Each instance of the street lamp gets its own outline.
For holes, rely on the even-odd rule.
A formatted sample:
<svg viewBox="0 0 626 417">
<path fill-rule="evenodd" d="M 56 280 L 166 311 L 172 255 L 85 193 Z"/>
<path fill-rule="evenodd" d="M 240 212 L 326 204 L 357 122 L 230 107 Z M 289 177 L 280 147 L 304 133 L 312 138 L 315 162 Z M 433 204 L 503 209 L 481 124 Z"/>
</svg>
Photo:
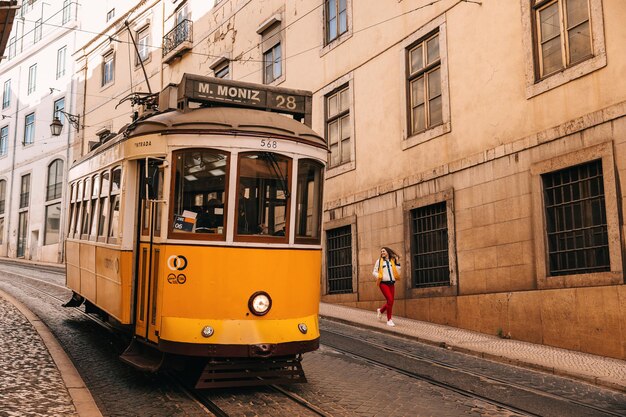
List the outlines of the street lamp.
<svg viewBox="0 0 626 417">
<path fill-rule="evenodd" d="M 51 124 L 50 123 L 51 134 L 54 136 L 59 136 L 63 128 L 63 125 L 59 117 L 55 115 Z M 76 130 L 78 133 L 80 126 L 80 116 L 76 115 L 70 114 L 62 110 L 57 110 L 58 113 L 64 114 L 69 122 Z"/>
</svg>

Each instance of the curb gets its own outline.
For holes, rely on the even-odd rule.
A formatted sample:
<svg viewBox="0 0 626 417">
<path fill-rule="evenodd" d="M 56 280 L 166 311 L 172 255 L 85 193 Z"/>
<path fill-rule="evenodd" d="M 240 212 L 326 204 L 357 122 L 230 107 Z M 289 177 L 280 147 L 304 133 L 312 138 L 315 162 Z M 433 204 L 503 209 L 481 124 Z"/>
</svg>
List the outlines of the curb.
<svg viewBox="0 0 626 417">
<path fill-rule="evenodd" d="M 0 296 L 15 306 L 26 318 L 38 333 L 56 365 L 59 371 L 77 412 L 80 417 L 103 417 L 95 402 L 90 392 L 71 361 L 46 324 L 42 321 L 22 303 L 4 291 L 0 290 Z"/>
</svg>

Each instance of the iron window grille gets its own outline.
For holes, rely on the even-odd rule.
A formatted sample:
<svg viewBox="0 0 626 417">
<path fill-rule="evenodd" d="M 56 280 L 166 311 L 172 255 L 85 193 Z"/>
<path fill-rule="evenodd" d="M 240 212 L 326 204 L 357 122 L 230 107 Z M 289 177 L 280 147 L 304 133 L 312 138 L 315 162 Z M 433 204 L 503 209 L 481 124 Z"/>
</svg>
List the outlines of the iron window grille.
<svg viewBox="0 0 626 417">
<path fill-rule="evenodd" d="M 163 54 L 164 58 L 167 55 L 183 42 L 187 41 L 192 42 L 192 20 L 185 19 L 178 24 L 169 32 L 164 36 L 163 41 Z"/>
<path fill-rule="evenodd" d="M 416 288 L 450 285 L 450 272 L 449 263 L 447 214 L 446 201 L 439 203 L 414 209 L 410 211 L 411 231 L 412 285 Z"/>
<path fill-rule="evenodd" d="M 352 239 L 351 226 L 349 225 L 327 231 L 327 272 L 328 294 L 353 293 L 352 280 Z"/>
<path fill-rule="evenodd" d="M 554 276 L 609 271 L 610 267 L 607 221 L 603 180 L 602 162 L 598 160 L 593 162 L 542 175 L 544 197 L 549 265 L 549 276 Z"/>
</svg>

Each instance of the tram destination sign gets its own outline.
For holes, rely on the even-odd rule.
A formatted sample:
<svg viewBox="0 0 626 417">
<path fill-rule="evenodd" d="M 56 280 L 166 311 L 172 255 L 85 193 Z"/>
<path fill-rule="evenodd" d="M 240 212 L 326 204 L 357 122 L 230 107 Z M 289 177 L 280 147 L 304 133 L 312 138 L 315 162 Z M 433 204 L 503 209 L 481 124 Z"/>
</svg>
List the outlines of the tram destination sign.
<svg viewBox="0 0 626 417">
<path fill-rule="evenodd" d="M 179 86 L 178 101 L 193 102 L 209 105 L 228 105 L 251 108 L 256 108 L 290 114 L 300 119 L 310 117 L 312 96 L 310 92 L 242 82 L 185 74 Z"/>
</svg>

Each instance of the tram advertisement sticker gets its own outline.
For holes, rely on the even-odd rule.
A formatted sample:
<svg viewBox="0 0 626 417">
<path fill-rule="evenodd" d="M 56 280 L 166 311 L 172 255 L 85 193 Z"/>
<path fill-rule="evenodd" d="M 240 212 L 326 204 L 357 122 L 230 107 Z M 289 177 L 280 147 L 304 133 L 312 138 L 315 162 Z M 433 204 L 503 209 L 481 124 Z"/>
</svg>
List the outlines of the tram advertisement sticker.
<svg viewBox="0 0 626 417">
<path fill-rule="evenodd" d="M 173 229 L 181 231 L 192 232 L 194 226 L 196 222 L 196 218 L 197 214 L 193 212 L 185 210 L 182 215 L 174 215 Z"/>
</svg>

